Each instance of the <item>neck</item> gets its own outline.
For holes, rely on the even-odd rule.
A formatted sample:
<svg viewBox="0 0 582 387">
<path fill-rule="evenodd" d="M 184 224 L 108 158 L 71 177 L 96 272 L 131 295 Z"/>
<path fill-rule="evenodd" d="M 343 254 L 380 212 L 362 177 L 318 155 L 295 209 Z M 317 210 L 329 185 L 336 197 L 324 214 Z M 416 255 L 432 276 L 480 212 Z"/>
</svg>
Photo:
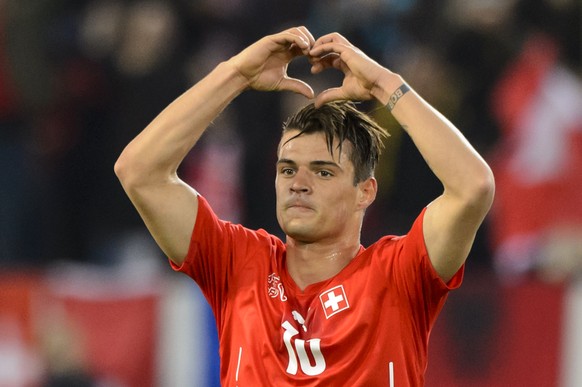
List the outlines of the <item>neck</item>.
<svg viewBox="0 0 582 387">
<path fill-rule="evenodd" d="M 359 250 L 360 244 L 359 238 L 346 238 L 351 240 L 340 243 L 326 244 L 321 242 L 313 243 L 305 243 L 299 242 L 290 237 L 287 237 L 287 269 L 289 274 L 299 288 L 303 290 L 309 285 L 329 279 L 337 274 L 348 265 L 351 260 L 355 257 Z"/>
</svg>

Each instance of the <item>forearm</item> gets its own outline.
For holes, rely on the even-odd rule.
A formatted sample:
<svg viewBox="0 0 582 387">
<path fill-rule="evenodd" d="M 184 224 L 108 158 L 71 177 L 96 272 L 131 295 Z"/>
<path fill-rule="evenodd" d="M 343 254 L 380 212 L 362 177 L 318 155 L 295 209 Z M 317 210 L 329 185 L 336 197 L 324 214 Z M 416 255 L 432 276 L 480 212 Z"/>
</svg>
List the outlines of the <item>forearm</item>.
<svg viewBox="0 0 582 387">
<path fill-rule="evenodd" d="M 197 142 L 205 130 L 227 105 L 247 87 L 246 80 L 238 74 L 227 61 L 219 65 L 203 79 L 175 100 L 166 108 L 124 149 L 115 166 L 116 172 L 124 184 L 143 184 L 154 183 L 174 178 L 178 167 L 187 154 Z"/>
<path fill-rule="evenodd" d="M 493 184 L 493 177 L 490 169 L 483 159 L 454 125 L 419 96 L 414 90 L 410 90 L 399 98 L 393 106 L 392 114 L 409 135 L 433 172 L 444 186 L 445 194 L 454 196 L 467 201 L 482 200 L 486 196 L 490 196 Z M 374 92 L 377 99 L 386 106 L 390 100 L 390 96 L 404 83 L 401 77 L 388 71 Z"/>
</svg>

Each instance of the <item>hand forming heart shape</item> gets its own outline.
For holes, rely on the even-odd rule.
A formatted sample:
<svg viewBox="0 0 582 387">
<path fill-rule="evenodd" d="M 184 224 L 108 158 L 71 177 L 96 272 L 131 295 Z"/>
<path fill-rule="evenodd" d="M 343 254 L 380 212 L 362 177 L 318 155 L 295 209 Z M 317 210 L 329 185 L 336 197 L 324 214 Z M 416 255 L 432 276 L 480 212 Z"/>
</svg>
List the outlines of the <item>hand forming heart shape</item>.
<svg viewBox="0 0 582 387">
<path fill-rule="evenodd" d="M 275 91 L 289 90 L 303 95 L 309 98 L 315 98 L 314 102 L 316 106 L 335 100 L 369 100 L 375 98 L 382 103 L 387 103 L 387 93 L 380 87 L 392 73 L 373 60 L 338 33 L 331 33 L 321 37 L 316 40 L 305 27 L 295 27 L 282 32 L 264 37 L 231 59 L 232 63 L 237 71 L 246 79 L 249 87 L 256 90 Z M 344 73 L 342 85 L 324 90 L 316 96 L 311 86 L 302 80 L 288 76 L 287 69 L 290 62 L 296 58 L 306 56 L 311 66 L 311 74 L 318 74 L 327 69 L 334 68 Z M 395 85 L 394 90 L 399 86 Z"/>
</svg>

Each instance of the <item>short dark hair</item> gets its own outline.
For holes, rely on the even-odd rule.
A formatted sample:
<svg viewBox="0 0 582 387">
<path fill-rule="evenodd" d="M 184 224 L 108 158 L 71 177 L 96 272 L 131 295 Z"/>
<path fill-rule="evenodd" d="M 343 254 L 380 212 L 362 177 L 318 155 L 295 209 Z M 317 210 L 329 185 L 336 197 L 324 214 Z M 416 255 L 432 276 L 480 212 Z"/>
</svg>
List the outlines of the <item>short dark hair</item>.
<svg viewBox="0 0 582 387">
<path fill-rule="evenodd" d="M 338 148 L 341 155 L 343 142 L 347 141 L 353 145 L 349 156 L 354 168 L 354 185 L 373 176 L 382 150 L 384 145 L 382 139 L 388 136 L 387 131 L 374 121 L 366 114 L 358 110 L 353 102 L 347 101 L 334 101 L 317 108 L 312 104 L 307 105 L 287 119 L 283 126 L 283 133 L 292 130 L 299 130 L 298 134 L 287 141 L 302 135 L 321 132 L 325 134 L 329 151 L 333 155 L 333 145 L 336 138 L 340 141 Z"/>
</svg>

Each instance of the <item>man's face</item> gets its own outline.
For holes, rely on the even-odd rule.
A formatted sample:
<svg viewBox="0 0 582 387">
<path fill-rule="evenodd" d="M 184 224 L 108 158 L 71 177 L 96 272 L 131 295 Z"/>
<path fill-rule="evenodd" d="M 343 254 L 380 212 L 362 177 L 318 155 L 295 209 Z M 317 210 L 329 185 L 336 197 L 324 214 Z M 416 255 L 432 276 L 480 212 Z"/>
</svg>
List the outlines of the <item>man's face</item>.
<svg viewBox="0 0 582 387">
<path fill-rule="evenodd" d="M 289 141 L 288 140 L 298 134 L 298 130 L 289 130 L 282 137 L 279 150 L 276 176 L 277 216 L 280 226 L 287 235 L 300 242 L 309 243 L 326 240 L 332 242 L 350 233 L 359 233 L 365 208 L 369 205 L 375 196 L 375 180 L 371 178 L 354 186 L 354 167 L 348 156 L 352 150 L 350 143 L 344 143 L 341 155 L 335 143 L 333 157 L 328 149 L 324 133 L 304 134 Z M 370 196 L 370 184 L 374 193 Z"/>
</svg>

